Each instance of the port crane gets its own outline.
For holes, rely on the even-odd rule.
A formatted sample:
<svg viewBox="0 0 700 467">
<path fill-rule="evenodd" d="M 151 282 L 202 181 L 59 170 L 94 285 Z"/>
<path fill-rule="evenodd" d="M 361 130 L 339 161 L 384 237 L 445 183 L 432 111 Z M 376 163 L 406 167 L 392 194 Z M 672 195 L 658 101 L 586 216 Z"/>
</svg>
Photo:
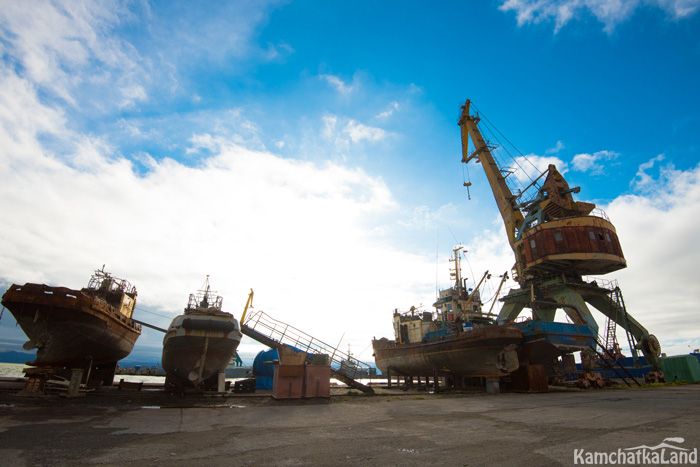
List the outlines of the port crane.
<svg viewBox="0 0 700 467">
<path fill-rule="evenodd" d="M 631 348 L 636 362 L 638 350 L 643 353 L 651 369 L 650 381 L 663 379 L 659 361 L 660 347 L 658 340 L 627 312 L 618 287 L 605 287 L 604 281 L 587 279 L 583 276 L 606 274 L 625 268 L 627 264 L 614 226 L 603 212 L 596 209 L 594 204 L 574 200 L 573 193 L 579 193 L 580 187 L 571 188 L 553 164 L 517 195 L 512 192 L 505 180 L 509 172 L 498 165 L 492 153 L 493 146 L 484 138 L 479 128 L 480 116 L 470 112 L 471 100 L 462 105 L 458 123 L 461 129 L 462 163 L 479 163 L 484 170 L 504 223 L 509 243 L 516 259 L 511 275 L 520 287 L 512 289 L 502 300 L 504 304 L 497 319 L 500 324 L 513 322 L 526 307 L 532 311 L 532 321 L 552 323 L 558 309 L 563 310 L 574 324 L 587 327 L 592 330 L 597 341 L 598 326 L 589 308 L 589 304 L 625 330 L 630 340 Z M 591 369 L 594 362 L 594 349 L 581 352 L 584 368 Z M 523 200 L 525 192 L 531 188 L 537 192 L 530 200 Z M 470 139 L 474 148 L 470 152 Z"/>
</svg>

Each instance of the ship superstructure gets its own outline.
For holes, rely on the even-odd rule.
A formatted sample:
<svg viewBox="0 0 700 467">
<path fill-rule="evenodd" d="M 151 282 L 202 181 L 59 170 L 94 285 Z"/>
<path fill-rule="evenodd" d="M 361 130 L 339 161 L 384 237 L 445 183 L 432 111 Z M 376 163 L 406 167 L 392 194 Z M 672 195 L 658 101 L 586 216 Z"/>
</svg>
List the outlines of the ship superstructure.
<svg viewBox="0 0 700 467">
<path fill-rule="evenodd" d="M 495 378 L 509 374 L 518 368 L 516 345 L 522 338 L 522 332 L 514 326 L 497 326 L 493 316 L 483 312 L 479 289 L 488 275 L 487 271 L 474 290 L 468 289 L 461 275 L 460 258 L 462 247 L 458 246 L 453 251 L 454 256 L 449 260 L 456 265 L 451 271 L 451 277 L 454 281 L 453 286 L 440 292 L 434 305 L 435 312 L 421 311 L 413 307 L 407 312 L 393 311 L 394 341 L 385 338 L 372 340 L 377 367 L 385 374 L 389 372 L 407 376 L 433 376 L 441 373 L 455 378 L 464 377 L 480 377 Z"/>
</svg>

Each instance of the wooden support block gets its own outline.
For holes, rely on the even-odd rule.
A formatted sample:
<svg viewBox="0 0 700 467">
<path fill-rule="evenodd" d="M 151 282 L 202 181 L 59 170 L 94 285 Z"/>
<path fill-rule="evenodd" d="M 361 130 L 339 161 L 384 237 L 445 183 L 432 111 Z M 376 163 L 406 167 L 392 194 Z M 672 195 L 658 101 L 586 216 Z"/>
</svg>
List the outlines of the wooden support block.
<svg viewBox="0 0 700 467">
<path fill-rule="evenodd" d="M 128 382 L 123 379 L 121 379 L 118 388 L 120 390 L 124 389 L 125 390 L 132 390 L 141 391 L 141 390 L 143 386 L 143 382 Z"/>
</svg>

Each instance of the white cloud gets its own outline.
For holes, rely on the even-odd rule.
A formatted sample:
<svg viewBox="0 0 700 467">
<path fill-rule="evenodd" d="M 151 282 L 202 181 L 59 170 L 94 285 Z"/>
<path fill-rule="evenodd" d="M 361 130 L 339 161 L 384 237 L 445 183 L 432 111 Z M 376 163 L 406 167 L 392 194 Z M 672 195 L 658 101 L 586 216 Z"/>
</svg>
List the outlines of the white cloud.
<svg viewBox="0 0 700 467">
<path fill-rule="evenodd" d="M 294 53 L 294 49 L 288 44 L 284 42 L 282 42 L 276 45 L 269 43 L 268 42 L 267 46 L 266 58 L 268 61 L 281 60 Z"/>
<path fill-rule="evenodd" d="M 327 74 L 318 75 L 320 79 L 324 80 L 331 85 L 338 91 L 342 94 L 349 94 L 355 89 L 355 85 L 349 85 L 337 76 Z"/>
<path fill-rule="evenodd" d="M 676 346 L 674 352 L 688 352 L 687 345 L 677 345 L 685 340 L 694 342 L 697 348 L 700 329 L 696 318 L 700 294 L 700 284 L 695 280 L 697 265 L 700 259 L 697 247 L 697 233 L 700 229 L 700 219 L 697 215 L 700 210 L 700 166 L 687 171 L 676 170 L 670 165 L 658 168 L 658 175 L 654 177 L 645 173 L 661 158 L 656 157 L 639 170 L 648 176 L 632 187 L 638 192 L 614 200 L 605 209 L 617 229 L 629 267 L 614 274 L 619 280 L 629 312 L 662 341 Z"/>
<path fill-rule="evenodd" d="M 322 339 L 334 341 L 340 337 L 328 330 L 343 329 L 354 346 L 364 348 L 373 334 L 387 335 L 392 331 L 389 312 L 400 300 L 417 301 L 433 271 L 432 261 L 384 245 L 385 219 L 395 218 L 398 207 L 386 185 L 379 178 L 332 163 L 316 164 L 278 157 L 266 151 L 246 149 L 236 143 L 235 135 L 203 133 L 190 137 L 191 153 L 207 152 L 194 167 L 167 158 L 158 160 L 143 152 L 137 158 L 147 171 L 139 176 L 130 161 L 117 155 L 99 139 L 67 130 L 64 114 L 41 103 L 35 86 L 2 68 L 0 91 L 0 192 L 0 282 L 40 282 L 81 288 L 92 270 L 104 264 L 115 274 L 129 279 L 139 288 L 139 305 L 171 315 L 181 311 L 188 293 L 200 285 L 205 274 L 210 274 L 215 287 L 225 296 L 228 309 L 238 314 L 251 286 L 256 290 L 256 306 Z M 373 129 L 348 120 L 335 132 L 336 117 L 327 117 L 328 130 L 358 140 L 379 138 Z M 61 141 L 62 153 L 52 153 L 40 142 L 47 138 Z M 149 137 L 137 127 L 123 121 L 124 130 L 138 137 Z M 160 337 L 156 335 L 150 345 L 157 349 Z M 247 131 L 255 133 L 260 130 L 251 122 Z M 139 318 L 152 323 L 151 314 Z"/>
<path fill-rule="evenodd" d="M 383 119 L 387 118 L 393 115 L 394 112 L 398 110 L 400 106 L 399 106 L 398 102 L 394 101 L 388 106 L 387 110 L 384 111 L 377 115 L 376 118 Z"/>
<path fill-rule="evenodd" d="M 644 192 L 654 187 L 656 181 L 646 171 L 652 168 L 658 162 L 660 162 L 665 159 L 664 153 L 659 155 L 640 165 L 637 173 L 634 180 L 631 183 L 631 185 Z"/>
<path fill-rule="evenodd" d="M 129 11 L 121 2 L 109 1 L 96 3 L 87 1 L 59 2 L 45 0 L 29 3 L 5 2 L 0 17 L 0 37 L 3 43 L 0 48 L 18 64 L 21 75 L 73 107 L 78 105 L 75 94 L 76 90 L 99 89 L 101 105 L 110 98 L 122 107 L 131 105 L 134 101 L 146 99 L 146 93 L 142 83 L 147 77 L 138 55 L 132 47 L 109 35 L 110 31 L 131 17 Z M 86 100 L 79 105 L 99 105 Z"/>
<path fill-rule="evenodd" d="M 367 126 L 357 122 L 354 120 L 349 120 L 343 131 L 348 135 L 353 142 L 359 142 L 363 140 L 374 142 L 382 140 L 386 136 L 386 132 L 382 129 L 374 127 Z"/>
<path fill-rule="evenodd" d="M 351 144 L 355 143 L 359 143 L 363 141 L 374 142 L 382 141 L 388 134 L 386 131 L 380 128 L 368 126 L 358 122 L 353 119 L 341 118 L 335 115 L 325 115 L 322 119 L 322 126 L 320 132 L 323 138 L 331 143 L 334 151 L 344 152 L 348 150 Z"/>
<path fill-rule="evenodd" d="M 604 150 L 596 152 L 593 154 L 584 153 L 575 155 L 572 161 L 572 165 L 575 170 L 583 172 L 589 172 L 594 175 L 602 173 L 605 166 L 601 162 L 612 160 L 618 157 L 620 153 Z"/>
<path fill-rule="evenodd" d="M 322 118 L 323 122 L 323 128 L 322 133 L 323 131 L 324 136 L 329 137 L 332 135 L 335 130 L 338 118 L 334 115 L 327 115 Z"/>
<path fill-rule="evenodd" d="M 383 247 L 366 234 L 385 216 L 398 208 L 385 184 L 358 169 L 352 170 L 333 164 L 321 165 L 279 158 L 267 152 L 252 151 L 208 135 L 197 135 L 192 141 L 216 152 L 199 167 L 188 167 L 172 160 L 151 161 L 152 168 L 143 178 L 135 174 L 129 162 L 123 159 L 108 160 L 99 155 L 100 147 L 89 140 L 74 159 L 90 159 L 76 169 L 39 152 L 32 166 L 9 166 L 7 152 L 2 152 L 0 203 L 1 219 L 5 227 L 0 233 L 0 277 L 11 282 L 42 282 L 80 287 L 92 269 L 106 263 L 109 270 L 134 282 L 139 289 L 139 304 L 173 314 L 180 311 L 188 293 L 208 274 L 235 314 L 242 305 L 249 287 L 256 289 L 256 303 L 273 315 L 324 339 L 335 340 L 340 336 L 327 336 L 328 328 L 343 329 L 365 343 L 378 328 L 365 326 L 375 312 L 388 313 L 396 300 L 414 296 L 420 289 L 422 258 Z M 390 330 L 390 315 L 380 318 Z"/>
<path fill-rule="evenodd" d="M 407 208 L 405 214 L 397 223 L 409 231 L 421 229 L 426 230 L 432 230 L 438 228 L 442 225 L 447 225 L 450 219 L 456 218 L 459 214 L 455 204 L 449 203 L 436 209 L 432 209 L 428 206 L 422 205 Z"/>
<path fill-rule="evenodd" d="M 531 183 L 537 177 L 548 169 L 549 165 L 555 165 L 560 173 L 564 174 L 568 169 L 566 163 L 556 156 L 538 156 L 533 154 L 515 158 L 515 165 L 509 168 L 514 171 L 511 176 L 515 177 L 520 184 L 523 184 L 523 188 Z"/>
<path fill-rule="evenodd" d="M 137 101 L 141 101 L 146 100 L 147 96 L 146 91 L 143 86 L 139 85 L 130 85 L 132 86 L 125 87 L 121 89 L 122 100 L 119 105 L 120 108 L 124 108 L 133 107 Z"/>
<path fill-rule="evenodd" d="M 557 141 L 556 145 L 554 148 L 550 148 L 545 151 L 545 154 L 558 154 L 561 150 L 565 148 L 564 144 L 560 141 Z"/>
<path fill-rule="evenodd" d="M 696 0 L 656 0 L 656 2 L 650 2 L 653 3 L 658 3 L 658 6 L 677 19 L 688 17 L 696 12 L 700 9 L 700 1 Z"/>
<path fill-rule="evenodd" d="M 631 18 L 637 8 L 648 5 L 656 7 L 662 10 L 673 19 L 681 19 L 695 14 L 700 8 L 700 0 L 504 0 L 498 9 L 504 11 L 511 11 L 515 12 L 518 25 L 521 26 L 527 23 L 536 23 L 555 21 L 555 34 L 570 21 L 588 14 L 592 15 L 604 25 L 604 30 L 608 33 L 612 33 L 617 25 Z"/>
<path fill-rule="evenodd" d="M 261 138 L 262 131 L 258 125 L 246 117 L 240 107 L 223 110 L 206 110 L 190 112 L 184 115 L 174 115 L 153 121 L 147 119 L 141 120 L 133 118 L 129 121 L 129 125 L 122 125 L 123 129 L 163 146 L 170 144 L 179 151 L 183 151 L 192 161 L 218 150 L 222 141 L 232 142 L 249 147 L 264 150 L 265 146 Z M 162 130 L 165 129 L 172 133 L 178 133 L 177 137 L 187 141 L 171 143 L 171 136 Z M 196 133 L 200 128 L 205 128 L 207 133 Z M 150 129 L 144 131 L 141 127 Z"/>
</svg>

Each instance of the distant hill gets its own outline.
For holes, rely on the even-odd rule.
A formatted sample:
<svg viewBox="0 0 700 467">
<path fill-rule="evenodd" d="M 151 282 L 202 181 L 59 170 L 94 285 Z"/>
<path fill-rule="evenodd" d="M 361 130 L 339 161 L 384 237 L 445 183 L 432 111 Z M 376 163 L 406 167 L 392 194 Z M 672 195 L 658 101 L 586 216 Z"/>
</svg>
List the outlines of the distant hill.
<svg viewBox="0 0 700 467">
<path fill-rule="evenodd" d="M 28 361 L 33 361 L 37 356 L 33 353 L 29 353 L 13 351 L 5 351 L 0 353 L 0 362 L 11 363 L 20 363 L 24 364 Z"/>
<path fill-rule="evenodd" d="M 0 362 L 9 363 L 19 363 L 23 364 L 29 361 L 33 361 L 36 357 L 35 353 L 31 353 L 15 351 L 0 351 Z M 132 367 L 136 365 L 145 366 L 158 366 L 161 362 L 153 358 L 135 356 L 134 358 L 130 356 L 119 362 L 121 367 Z"/>
</svg>

